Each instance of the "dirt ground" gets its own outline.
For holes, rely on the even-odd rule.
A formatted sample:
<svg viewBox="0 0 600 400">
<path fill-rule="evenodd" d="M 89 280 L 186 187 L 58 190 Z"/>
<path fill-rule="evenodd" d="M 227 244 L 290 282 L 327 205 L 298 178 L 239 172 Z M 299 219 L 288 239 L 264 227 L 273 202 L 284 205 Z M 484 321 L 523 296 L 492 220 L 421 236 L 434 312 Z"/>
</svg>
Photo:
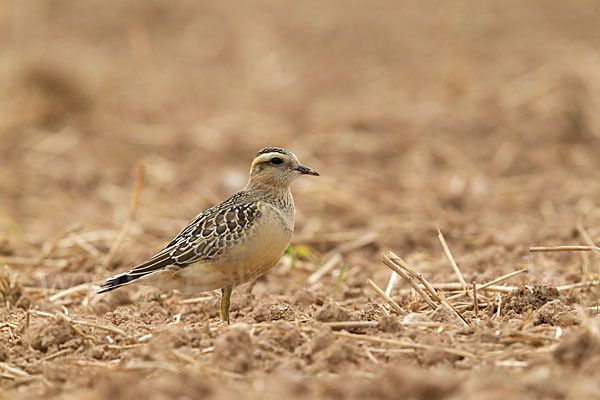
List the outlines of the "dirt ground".
<svg viewBox="0 0 600 400">
<path fill-rule="evenodd" d="M 530 253 L 531 246 L 592 245 L 600 240 L 600 7 L 594 0 L 509 2 L 405 1 L 206 2 L 201 1 L 5 1 L 0 6 L 0 397 L 10 399 L 224 398 L 423 399 L 600 399 L 599 255 L 594 251 Z M 231 326 L 219 320 L 218 292 L 189 296 L 136 285 L 103 295 L 94 294 L 98 281 L 138 263 L 164 246 L 193 216 L 244 186 L 253 153 L 266 146 L 288 147 L 322 176 L 298 180 L 293 186 L 297 212 L 292 249 L 268 275 L 233 291 Z M 386 290 L 392 271 L 381 260 L 391 250 L 438 290 L 424 299 L 400 276 L 388 292 L 402 310 L 388 304 L 366 280 Z M 144 165 L 139 205 L 131 211 L 140 162 Z M 439 228 L 458 267 L 453 268 L 437 235 Z"/>
</svg>

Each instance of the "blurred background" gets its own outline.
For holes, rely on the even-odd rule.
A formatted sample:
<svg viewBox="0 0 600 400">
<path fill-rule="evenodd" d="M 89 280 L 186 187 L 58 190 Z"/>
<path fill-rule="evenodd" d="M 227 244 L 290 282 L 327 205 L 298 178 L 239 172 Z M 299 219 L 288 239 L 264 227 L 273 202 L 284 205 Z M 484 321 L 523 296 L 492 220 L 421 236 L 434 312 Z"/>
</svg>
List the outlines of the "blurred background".
<svg viewBox="0 0 600 400">
<path fill-rule="evenodd" d="M 317 243 L 322 251 L 328 250 L 328 233 L 375 232 L 378 240 L 367 250 L 365 264 L 378 263 L 380 250 L 425 251 L 438 244 L 434 228 L 441 227 L 461 251 L 491 245 L 519 253 L 531 245 L 572 241 L 577 221 L 585 224 L 593 238 L 600 236 L 600 157 L 600 4 L 595 1 L 445 1 L 325 1 L 284 2 L 129 1 L 5 1 L 0 4 L 0 222 L 4 254 L 36 258 L 43 244 L 69 231 L 97 232 L 95 247 L 104 254 L 129 212 L 138 162 L 143 161 L 147 169 L 136 223 L 111 269 L 137 262 L 174 235 L 191 217 L 244 186 L 253 154 L 267 145 L 291 148 L 303 162 L 321 172 L 321 178 L 300 180 L 293 185 L 298 209 L 296 243 Z M 98 273 L 94 258 L 86 268 Z"/>
<path fill-rule="evenodd" d="M 529 246 L 600 243 L 600 2 L 593 0 L 468 1 L 464 0 L 324 1 L 6 0 L 0 2 L 0 305 L 0 397 L 12 398 L 75 398 L 190 397 L 231 398 L 232 387 L 254 398 L 354 398 L 397 398 L 399 387 L 411 398 L 514 398 L 519 389 L 528 398 L 583 398 L 578 391 L 598 394 L 598 330 L 583 320 L 583 307 L 598 316 L 599 287 L 571 290 L 581 282 L 600 275 L 600 255 L 587 253 L 529 254 Z M 297 214 L 293 243 L 297 258 L 283 257 L 279 266 L 254 283 L 236 288 L 232 300 L 232 321 L 250 324 L 230 330 L 219 319 L 218 294 L 208 292 L 189 302 L 177 294 L 133 285 L 100 297 L 89 284 L 131 267 L 163 247 L 192 217 L 245 186 L 253 154 L 267 146 L 287 147 L 322 176 L 299 179 L 293 185 Z M 505 282 L 509 285 L 573 285 L 540 301 L 522 287 L 504 296 L 491 294 L 486 308 L 468 317 L 480 322 L 474 331 L 446 323 L 444 306 L 429 314 L 445 324 L 434 330 L 385 323 L 369 331 L 374 335 L 423 343 L 425 350 L 369 348 L 331 335 L 330 328 L 316 321 L 381 321 L 388 312 L 366 282 L 368 277 L 385 289 L 391 273 L 380 261 L 382 251 L 393 250 L 434 284 L 458 282 L 438 241 L 438 227 L 444 234 L 467 284 L 487 282 L 527 266 L 527 271 Z M 397 282 L 390 294 L 409 311 L 424 310 L 405 282 Z M 146 167 L 135 222 L 128 222 L 140 162 Z M 529 311 L 552 299 L 548 320 L 539 320 Z M 440 347 L 473 351 L 472 360 L 432 350 Z M 547 322 L 562 315 L 568 322 L 551 327 Z M 565 327 L 566 347 L 554 348 L 562 334 Z M 471 314 L 470 299 L 458 305 Z"/>
</svg>

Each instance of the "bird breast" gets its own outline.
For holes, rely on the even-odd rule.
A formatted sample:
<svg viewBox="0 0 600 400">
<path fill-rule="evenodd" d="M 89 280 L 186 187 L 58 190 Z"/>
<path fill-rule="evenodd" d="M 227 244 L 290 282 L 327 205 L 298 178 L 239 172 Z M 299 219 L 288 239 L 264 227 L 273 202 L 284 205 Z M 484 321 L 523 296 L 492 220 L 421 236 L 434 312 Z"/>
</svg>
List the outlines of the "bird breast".
<svg viewBox="0 0 600 400">
<path fill-rule="evenodd" d="M 245 241 L 231 250 L 231 252 L 223 257 L 230 262 L 235 260 L 243 264 L 245 268 L 252 269 L 257 268 L 259 274 L 264 272 L 276 264 L 284 253 L 290 242 L 294 226 L 294 215 L 271 205 L 263 203 L 261 209 L 262 214 Z"/>
</svg>

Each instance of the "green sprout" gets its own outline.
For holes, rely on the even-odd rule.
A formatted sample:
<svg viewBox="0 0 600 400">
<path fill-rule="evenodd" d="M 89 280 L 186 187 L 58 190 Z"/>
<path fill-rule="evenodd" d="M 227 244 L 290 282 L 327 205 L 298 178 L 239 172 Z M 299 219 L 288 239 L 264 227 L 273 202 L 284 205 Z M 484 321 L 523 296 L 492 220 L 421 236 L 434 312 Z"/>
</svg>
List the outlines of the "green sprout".
<svg viewBox="0 0 600 400">
<path fill-rule="evenodd" d="M 334 293 L 338 294 L 341 288 L 341 285 L 345 271 L 346 271 L 347 266 L 346 262 L 343 262 L 338 277 Z"/>
</svg>

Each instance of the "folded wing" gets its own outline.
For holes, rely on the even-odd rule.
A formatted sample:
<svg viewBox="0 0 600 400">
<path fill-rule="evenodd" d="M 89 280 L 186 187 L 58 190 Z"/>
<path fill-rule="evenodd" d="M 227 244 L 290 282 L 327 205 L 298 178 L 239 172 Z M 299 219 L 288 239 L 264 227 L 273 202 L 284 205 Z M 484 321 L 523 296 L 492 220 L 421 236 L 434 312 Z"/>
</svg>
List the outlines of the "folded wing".
<svg viewBox="0 0 600 400">
<path fill-rule="evenodd" d="M 138 279 L 158 271 L 168 268 L 184 268 L 199 261 L 215 259 L 222 255 L 227 248 L 241 241 L 260 216 L 260 202 L 252 201 L 241 201 L 235 195 L 224 202 L 200 214 L 177 235 L 163 250 L 139 265 L 121 274 L 108 278 L 97 293 L 109 292 Z"/>
</svg>

